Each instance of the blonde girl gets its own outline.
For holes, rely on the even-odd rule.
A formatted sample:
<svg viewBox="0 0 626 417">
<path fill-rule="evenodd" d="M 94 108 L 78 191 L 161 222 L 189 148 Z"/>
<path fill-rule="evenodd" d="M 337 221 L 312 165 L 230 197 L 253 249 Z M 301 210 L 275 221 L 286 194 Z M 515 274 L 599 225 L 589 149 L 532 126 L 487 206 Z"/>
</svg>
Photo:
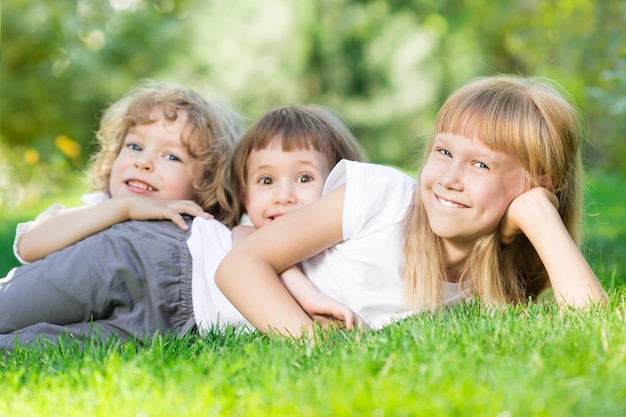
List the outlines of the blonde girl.
<svg viewBox="0 0 626 417">
<path fill-rule="evenodd" d="M 225 258 L 216 274 L 216 283 L 233 303 L 259 330 L 295 335 L 311 331 L 311 321 L 278 282 L 277 274 L 293 263 L 303 261 L 305 274 L 321 291 L 348 306 L 372 328 L 379 328 L 419 311 L 431 311 L 473 296 L 489 304 L 526 302 L 551 285 L 560 306 L 583 306 L 605 302 L 605 293 L 578 248 L 580 217 L 581 180 L 580 139 L 577 111 L 555 84 L 545 79 L 501 75 L 474 80 L 454 93 L 444 104 L 436 120 L 434 134 L 426 146 L 417 182 L 392 168 L 344 161 L 331 172 L 320 200 L 261 229 L 239 245 Z"/>
</svg>

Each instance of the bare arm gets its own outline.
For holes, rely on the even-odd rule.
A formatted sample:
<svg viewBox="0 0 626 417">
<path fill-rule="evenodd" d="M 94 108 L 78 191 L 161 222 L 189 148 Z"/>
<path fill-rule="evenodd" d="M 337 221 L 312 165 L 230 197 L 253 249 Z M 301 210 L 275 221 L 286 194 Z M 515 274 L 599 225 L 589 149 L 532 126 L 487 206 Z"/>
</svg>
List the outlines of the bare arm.
<svg viewBox="0 0 626 417">
<path fill-rule="evenodd" d="M 240 312 L 258 329 L 265 332 L 276 332 L 297 337 L 305 332 L 312 336 L 312 321 L 281 283 L 278 274 L 289 267 L 330 247 L 342 240 L 342 221 L 345 187 L 340 187 L 313 203 L 291 213 L 259 230 L 237 245 L 223 260 L 216 273 L 215 279 L 218 286 Z"/>
<path fill-rule="evenodd" d="M 117 223 L 128 220 L 138 220 L 167 219 L 171 220 L 184 230 L 188 228 L 180 213 L 211 218 L 195 202 L 184 200 L 165 200 L 136 196 L 110 198 L 100 203 L 67 209 L 32 226 L 21 236 L 17 244 L 18 251 L 22 259 L 27 262 L 32 262 L 79 241 L 84 238 L 107 228 Z"/>
<path fill-rule="evenodd" d="M 237 225 L 232 230 L 232 237 L 233 247 L 238 245 L 245 238 L 253 233 L 258 229 L 253 226 L 241 225 Z"/>
<path fill-rule="evenodd" d="M 341 322 L 346 328 L 351 329 L 354 324 L 354 314 L 348 307 L 319 291 L 297 266 L 294 265 L 289 267 L 281 273 L 279 278 L 291 295 L 308 315 L 314 320 L 318 322 L 326 329 L 334 321 Z M 237 245 L 245 238 L 253 233 L 258 229 L 252 226 L 240 226 L 235 227 L 232 232 L 233 246 Z"/>
<path fill-rule="evenodd" d="M 340 323 L 348 329 L 352 329 L 354 325 L 354 314 L 348 307 L 334 299 L 320 292 L 297 266 L 292 266 L 281 273 L 280 280 L 294 298 L 307 314 L 315 321 L 321 324 L 323 328 L 327 328 L 335 323 Z"/>
<path fill-rule="evenodd" d="M 502 228 L 502 242 L 509 243 L 518 232 L 525 234 L 536 250 L 547 270 L 553 290 L 560 305 L 581 307 L 593 304 L 606 304 L 606 295 L 598 280 L 575 243 L 571 238 L 561 219 L 557 210 L 558 203 L 555 196 L 545 188 L 536 187 L 517 197 L 508 208 Z"/>
</svg>

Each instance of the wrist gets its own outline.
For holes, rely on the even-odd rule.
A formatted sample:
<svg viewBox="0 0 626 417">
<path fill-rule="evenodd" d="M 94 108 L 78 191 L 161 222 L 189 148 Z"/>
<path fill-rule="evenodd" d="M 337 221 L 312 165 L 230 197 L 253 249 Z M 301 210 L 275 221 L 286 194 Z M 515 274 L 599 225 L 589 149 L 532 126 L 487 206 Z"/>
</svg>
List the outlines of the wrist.
<svg viewBox="0 0 626 417">
<path fill-rule="evenodd" d="M 96 204 L 96 206 L 100 206 L 100 210 L 102 210 L 103 214 L 106 213 L 106 216 L 111 218 L 110 219 L 113 224 L 131 219 L 130 214 L 130 206 L 128 198 L 118 197 L 113 197 Z"/>
</svg>

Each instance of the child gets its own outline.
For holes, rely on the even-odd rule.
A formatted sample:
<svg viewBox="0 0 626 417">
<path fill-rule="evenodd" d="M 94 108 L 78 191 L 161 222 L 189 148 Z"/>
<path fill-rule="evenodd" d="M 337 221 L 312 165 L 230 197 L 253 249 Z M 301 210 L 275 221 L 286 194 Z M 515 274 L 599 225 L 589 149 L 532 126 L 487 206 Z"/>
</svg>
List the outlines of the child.
<svg viewBox="0 0 626 417">
<path fill-rule="evenodd" d="M 97 136 L 100 142 L 100 152 L 95 156 L 93 190 L 104 195 L 104 201 L 79 208 L 63 210 L 34 224 L 18 238 L 19 255 L 32 263 L 14 269 L 0 283 L 0 345 L 12 348 L 15 330 L 19 341 L 28 342 L 43 334 L 53 340 L 66 331 L 82 337 L 96 328 L 105 337 L 112 334 L 127 337 L 189 327 L 194 320 L 191 296 L 191 258 L 187 244 L 189 226 L 181 214 L 207 218 L 206 210 L 230 227 L 241 215 L 230 177 L 231 158 L 240 129 L 239 118 L 232 110 L 204 98 L 191 90 L 172 84 L 145 82 L 107 109 L 103 116 Z M 123 221 L 129 219 L 171 219 L 166 221 Z"/>
<path fill-rule="evenodd" d="M 344 123 L 330 110 L 315 105 L 295 105 L 275 108 L 265 113 L 243 136 L 236 146 L 233 159 L 233 177 L 238 194 L 246 209 L 247 215 L 240 226 L 234 228 L 232 234 L 222 225 L 214 220 L 196 219 L 193 224 L 190 240 L 194 262 L 194 276 L 203 276 L 204 280 L 194 280 L 193 296 L 202 299 L 211 299 L 211 303 L 194 303 L 194 314 L 201 330 L 206 330 L 218 323 L 241 323 L 246 321 L 216 287 L 213 277 L 221 256 L 203 257 L 207 253 L 225 255 L 230 249 L 253 231 L 279 219 L 289 213 L 311 203 L 321 197 L 324 181 L 335 164 L 342 159 L 364 160 L 358 143 Z M 353 315 L 349 309 L 320 293 L 294 265 L 280 275 L 284 284 L 310 316 L 326 326 L 328 317 L 344 321 L 349 328 L 353 323 Z"/>
<path fill-rule="evenodd" d="M 92 193 L 82 197 L 85 202 L 101 202 L 67 210 L 57 204 L 40 215 L 35 221 L 18 225 L 14 246 L 16 257 L 24 263 L 40 259 L 83 238 L 125 220 L 170 219 L 185 231 L 188 227 L 180 214 L 207 217 L 205 210 L 230 226 L 237 220 L 238 202 L 232 200 L 232 186 L 226 171 L 235 140 L 241 129 L 238 115 L 216 103 L 207 100 L 194 92 L 175 85 L 144 81 L 125 97 L 109 107 L 103 115 L 97 137 L 100 151 L 94 155 L 91 173 Z"/>
<path fill-rule="evenodd" d="M 251 235 L 229 253 L 216 272 L 216 284 L 257 329 L 296 336 L 305 332 L 311 336 L 311 320 L 278 281 L 276 272 L 301 261 L 305 273 L 320 291 L 347 305 L 371 327 L 379 328 L 419 311 L 431 311 L 473 295 L 487 304 L 520 303 L 532 299 L 551 284 L 560 306 L 582 306 L 605 303 L 605 293 L 577 247 L 581 217 L 581 166 L 577 111 L 547 80 L 502 75 L 477 80 L 456 91 L 444 104 L 436 120 L 434 135 L 427 144 L 418 182 L 391 168 L 347 161 L 340 162 L 328 177 L 322 198 Z"/>
<path fill-rule="evenodd" d="M 276 175 L 286 174 L 287 170 L 282 164 L 290 160 L 299 168 L 306 167 L 307 171 L 297 172 L 296 179 L 301 179 L 304 186 L 312 184 L 316 190 L 305 196 L 299 193 L 296 201 L 290 197 L 279 203 L 284 207 L 283 214 L 321 196 L 321 186 L 331 167 L 342 158 L 363 159 L 358 144 L 345 125 L 329 111 L 315 106 L 291 106 L 270 111 L 247 132 L 238 148 L 234 172 L 243 175 L 242 182 L 238 184 L 239 195 L 245 202 L 256 225 L 259 204 L 251 204 L 260 200 L 252 190 L 243 196 L 247 181 L 248 153 L 264 159 L 263 166 Z M 177 319 L 166 326 L 161 323 L 161 330 L 171 329 L 181 332 L 197 324 L 202 332 L 220 323 L 245 324 L 245 320 L 212 283 L 214 270 L 231 245 L 231 232 L 220 221 L 197 217 L 193 222 L 191 236 L 187 243 L 193 263 L 180 247 L 175 247 L 186 270 L 193 270 L 191 282 L 184 286 L 168 282 L 156 268 L 163 264 L 169 265 L 171 255 L 163 254 L 160 260 L 156 255 L 150 258 L 155 265 L 140 265 L 148 277 L 159 275 L 164 288 L 150 288 L 148 292 L 173 292 L 167 297 L 174 298 L 174 291 L 182 291 L 183 296 L 177 307 L 184 311 L 185 320 Z M 22 330 L 13 325 L 16 318 L 10 315 L 6 322 L 16 328 L 20 342 L 28 342 L 42 333 L 52 340 L 61 332 L 68 330 L 76 334 L 86 333 L 92 326 L 98 328 L 103 335 L 115 334 L 119 336 L 141 336 L 141 331 L 148 335 L 156 331 L 149 315 L 141 321 L 128 319 L 125 311 L 118 311 L 110 318 L 102 313 L 94 314 L 93 309 L 113 308 L 111 304 L 118 302 L 115 298 L 127 297 L 120 291 L 112 294 L 99 287 L 92 279 L 52 277 L 50 273 L 22 273 L 20 279 L 41 280 L 45 289 L 49 285 L 55 287 L 60 283 L 83 288 L 77 292 L 73 290 L 46 292 L 55 295 L 55 299 L 42 301 L 44 295 L 37 292 L 38 310 L 27 316 L 31 323 L 41 320 L 41 316 L 52 317 L 55 324 L 39 323 Z M 351 312 L 341 305 L 318 293 L 305 279 L 295 289 L 306 296 L 304 305 L 318 321 L 332 315 L 351 324 Z M 83 317 L 93 313 L 93 322 L 76 323 L 58 300 L 60 295 L 73 297 L 74 302 L 80 300 Z M 13 290 L 0 284 L 0 303 L 5 298 L 21 299 L 25 309 L 34 308 L 24 286 Z M 142 222 L 129 222 L 135 224 L 135 228 L 123 227 L 127 240 L 146 239 L 149 230 L 143 232 L 146 236 L 139 235 L 137 231 L 147 228 Z M 78 257 L 91 255 L 82 250 L 74 250 L 75 256 L 67 255 L 68 250 L 62 250 L 58 256 L 68 265 L 85 263 Z M 113 263 L 124 257 L 122 250 L 126 243 L 108 243 L 117 254 L 107 258 Z M 148 244 L 172 250 L 168 241 L 163 242 L 155 229 Z M 173 308 L 165 302 L 161 305 L 150 305 L 151 315 L 158 316 L 161 308 Z M 12 335 L 0 335 L 0 345 L 11 349 Z M 109 230 L 95 234 L 118 239 L 123 238 Z M 96 245 L 83 243 L 98 239 L 93 236 L 75 246 L 92 248 Z M 273 153 L 278 140 L 285 150 Z M 170 227 L 166 234 L 183 234 Z M 268 161 L 266 151 L 279 158 Z M 131 276 L 141 283 L 145 280 L 135 274 Z M 142 294 L 143 288 L 134 288 L 132 292 Z M 141 316 L 140 312 L 130 310 L 130 315 Z M 129 308 L 122 302 L 120 310 Z M 277 161 L 281 167 L 271 167 Z M 32 264 L 50 263 L 45 260 Z M 27 325 L 26 318 L 22 318 L 23 325 Z M 133 287 L 134 282 L 123 282 Z M 285 186 L 282 177 L 278 182 Z M 123 223 L 113 228 L 122 228 Z M 149 288 L 153 280 L 148 279 Z M 129 273 L 120 269 L 125 276 Z M 124 318 L 132 324 L 124 323 Z"/>
</svg>

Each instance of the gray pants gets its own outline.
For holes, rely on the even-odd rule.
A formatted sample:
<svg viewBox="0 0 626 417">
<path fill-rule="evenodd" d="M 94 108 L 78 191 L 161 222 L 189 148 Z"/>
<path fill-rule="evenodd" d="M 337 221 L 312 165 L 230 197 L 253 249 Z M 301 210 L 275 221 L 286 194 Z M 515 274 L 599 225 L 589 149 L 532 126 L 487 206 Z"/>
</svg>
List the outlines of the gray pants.
<svg viewBox="0 0 626 417">
<path fill-rule="evenodd" d="M 160 332 L 179 331 L 189 328 L 193 321 L 193 310 L 191 290 L 192 262 L 187 245 L 188 234 L 169 221 L 131 221 L 118 224 L 38 261 L 16 268 L 5 278 L 0 280 L 0 349 L 13 349 L 15 340 L 24 345 L 43 337 L 54 342 L 63 334 L 80 340 L 94 334 L 104 338 L 114 335 L 124 338 L 133 337 L 142 338 Z"/>
</svg>

